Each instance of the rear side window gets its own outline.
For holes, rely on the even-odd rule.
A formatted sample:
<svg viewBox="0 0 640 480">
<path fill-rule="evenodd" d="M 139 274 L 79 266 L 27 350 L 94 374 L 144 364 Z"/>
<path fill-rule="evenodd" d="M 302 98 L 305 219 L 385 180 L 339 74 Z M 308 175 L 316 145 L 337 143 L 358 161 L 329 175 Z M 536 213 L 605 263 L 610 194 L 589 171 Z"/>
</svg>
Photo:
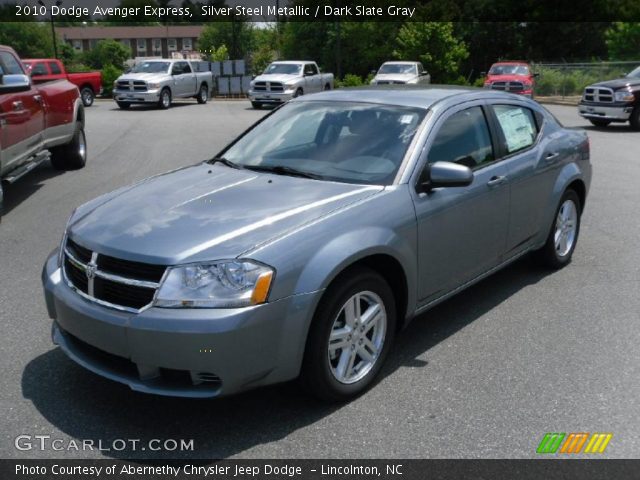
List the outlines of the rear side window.
<svg viewBox="0 0 640 480">
<path fill-rule="evenodd" d="M 493 108 L 495 112 L 497 119 L 506 141 L 507 154 L 514 153 L 528 148 L 535 143 L 538 131 L 533 113 L 529 108 L 513 105 L 494 105 Z"/>
<path fill-rule="evenodd" d="M 0 51 L 0 68 L 3 75 L 9 75 L 22 74 L 24 73 L 20 65 L 14 56 L 8 52 Z"/>
<path fill-rule="evenodd" d="M 449 117 L 441 126 L 432 145 L 428 155 L 428 163 L 440 161 L 454 162 L 472 168 L 477 168 L 493 161 L 495 157 L 487 123 L 481 107 L 472 107 L 456 113 Z"/>
<path fill-rule="evenodd" d="M 56 62 L 50 62 L 48 63 L 51 73 L 54 74 L 61 74 L 62 72 L 59 66 Z"/>
<path fill-rule="evenodd" d="M 43 62 L 40 62 L 33 64 L 31 72 L 32 77 L 33 76 L 37 76 L 48 75 L 48 72 L 46 66 Z"/>
</svg>

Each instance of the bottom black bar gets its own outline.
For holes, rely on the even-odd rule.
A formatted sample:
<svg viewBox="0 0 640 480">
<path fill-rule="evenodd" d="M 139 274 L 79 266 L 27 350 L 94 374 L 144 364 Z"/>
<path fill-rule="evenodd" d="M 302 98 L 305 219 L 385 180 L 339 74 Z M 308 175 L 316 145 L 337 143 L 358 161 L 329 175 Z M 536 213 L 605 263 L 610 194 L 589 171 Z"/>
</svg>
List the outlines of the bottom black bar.
<svg viewBox="0 0 640 480">
<path fill-rule="evenodd" d="M 612 479 L 621 480 L 637 478 L 640 470 L 640 460 L 435 460 L 237 460 L 119 460 L 115 459 L 83 460 L 33 460 L 1 459 L 0 464 L 0 480 L 24 479 L 91 480 L 96 479 L 119 480 L 153 479 L 162 480 L 176 479 L 201 480 L 246 480 L 250 479 L 271 480 L 295 479 L 306 480 L 350 479 L 377 480 L 391 479 L 402 480 L 452 480 L 456 479 L 491 480 L 548 480 L 563 479 L 595 480 Z"/>
</svg>

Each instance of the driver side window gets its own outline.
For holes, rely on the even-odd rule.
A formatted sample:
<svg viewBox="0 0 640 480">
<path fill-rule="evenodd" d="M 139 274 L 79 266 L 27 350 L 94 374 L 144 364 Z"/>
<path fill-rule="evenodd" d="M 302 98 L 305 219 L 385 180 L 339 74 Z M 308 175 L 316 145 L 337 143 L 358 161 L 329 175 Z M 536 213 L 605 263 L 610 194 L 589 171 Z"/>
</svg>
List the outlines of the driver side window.
<svg viewBox="0 0 640 480">
<path fill-rule="evenodd" d="M 457 163 L 473 169 L 480 168 L 495 160 L 491 138 L 485 116 L 481 107 L 475 106 L 455 113 L 445 120 L 441 125 L 431 146 L 427 159 L 428 163 L 443 161 Z"/>
</svg>

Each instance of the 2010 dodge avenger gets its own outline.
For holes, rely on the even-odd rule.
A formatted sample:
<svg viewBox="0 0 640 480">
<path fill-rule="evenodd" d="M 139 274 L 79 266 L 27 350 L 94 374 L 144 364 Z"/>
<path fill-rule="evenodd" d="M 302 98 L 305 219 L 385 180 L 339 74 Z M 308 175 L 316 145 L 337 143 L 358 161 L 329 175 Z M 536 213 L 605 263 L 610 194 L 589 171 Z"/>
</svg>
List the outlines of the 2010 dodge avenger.
<svg viewBox="0 0 640 480">
<path fill-rule="evenodd" d="M 142 181 L 100 197 L 78 208 L 69 220 L 61 246 L 47 261 L 42 275 L 48 312 L 53 321 L 53 340 L 73 360 L 92 371 L 142 392 L 191 397 L 214 397 L 296 378 L 314 394 L 328 400 L 344 400 L 359 394 L 375 380 L 398 331 L 415 316 L 529 252 L 535 252 L 543 262 L 558 269 L 569 262 L 575 248 L 591 176 L 589 145 L 585 132 L 565 129 L 538 103 L 507 93 L 473 89 L 408 87 L 333 91 L 297 98 L 263 118 L 211 160 Z"/>
</svg>

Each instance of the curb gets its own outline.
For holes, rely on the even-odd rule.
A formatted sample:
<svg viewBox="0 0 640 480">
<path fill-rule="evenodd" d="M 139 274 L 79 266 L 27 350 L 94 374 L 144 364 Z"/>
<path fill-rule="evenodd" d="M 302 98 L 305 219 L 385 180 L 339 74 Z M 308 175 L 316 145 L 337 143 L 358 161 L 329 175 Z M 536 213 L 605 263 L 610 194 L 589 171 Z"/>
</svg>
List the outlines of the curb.
<svg viewBox="0 0 640 480">
<path fill-rule="evenodd" d="M 535 97 L 535 99 L 538 103 L 545 104 L 566 106 L 570 106 L 577 107 L 580 99 L 563 98 L 553 97 Z"/>
</svg>

